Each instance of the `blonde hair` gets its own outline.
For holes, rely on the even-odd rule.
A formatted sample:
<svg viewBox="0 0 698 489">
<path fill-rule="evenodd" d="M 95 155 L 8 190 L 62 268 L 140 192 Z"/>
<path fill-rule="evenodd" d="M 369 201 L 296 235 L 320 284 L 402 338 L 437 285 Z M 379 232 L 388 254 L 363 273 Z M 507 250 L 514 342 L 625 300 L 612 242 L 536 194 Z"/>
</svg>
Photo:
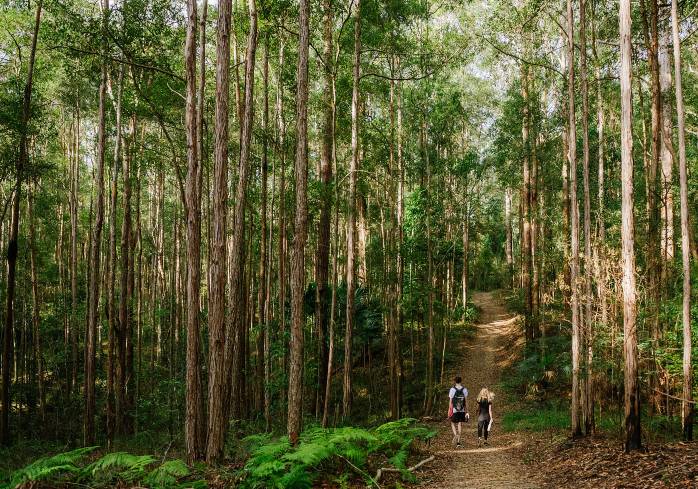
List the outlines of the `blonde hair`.
<svg viewBox="0 0 698 489">
<path fill-rule="evenodd" d="M 492 401 L 494 397 L 494 393 L 490 392 L 486 387 L 483 387 L 479 393 L 477 397 L 477 402 L 479 402 L 486 399 L 487 400 L 491 402 Z"/>
</svg>

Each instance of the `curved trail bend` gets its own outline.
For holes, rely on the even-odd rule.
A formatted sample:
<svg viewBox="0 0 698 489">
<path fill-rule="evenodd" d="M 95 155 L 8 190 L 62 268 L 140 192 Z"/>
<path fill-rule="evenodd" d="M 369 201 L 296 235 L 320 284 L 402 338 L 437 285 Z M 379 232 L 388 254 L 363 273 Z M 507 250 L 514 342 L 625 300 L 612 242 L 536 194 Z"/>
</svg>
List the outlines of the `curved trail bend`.
<svg viewBox="0 0 698 489">
<path fill-rule="evenodd" d="M 503 433 L 501 427 L 502 414 L 515 406 L 517 401 L 504 395 L 499 386 L 502 371 L 515 361 L 519 350 L 523 345 L 518 316 L 507 311 L 500 292 L 482 292 L 473 294 L 473 301 L 480 309 L 480 318 L 474 338 L 464 339 L 460 345 L 450 345 L 463 354 L 457 371 L 448 372 L 449 380 L 459 373 L 463 378 L 463 383 L 469 391 L 468 404 L 472 420 L 463 426 L 462 449 L 455 449 L 452 444 L 452 434 L 449 423 L 445 421 L 439 422 L 439 433 L 431 445 L 431 449 L 437 459 L 419 471 L 420 488 L 523 488 L 530 489 L 539 487 L 529 469 L 523 462 L 523 457 L 528 449 L 526 437 L 519 433 Z M 495 393 L 493 405 L 494 422 L 489 446 L 477 449 L 477 420 L 475 400 L 479 391 L 485 385 Z M 445 417 L 447 406 L 447 391 L 436 401 L 437 417 Z"/>
</svg>

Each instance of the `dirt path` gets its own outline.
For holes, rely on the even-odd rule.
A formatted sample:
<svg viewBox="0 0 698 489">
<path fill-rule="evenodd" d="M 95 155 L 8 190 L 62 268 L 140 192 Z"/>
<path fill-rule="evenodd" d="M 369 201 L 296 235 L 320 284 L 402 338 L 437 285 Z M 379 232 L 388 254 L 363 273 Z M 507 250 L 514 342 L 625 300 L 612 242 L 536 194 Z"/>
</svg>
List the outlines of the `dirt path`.
<svg viewBox="0 0 698 489">
<path fill-rule="evenodd" d="M 506 310 L 502 296 L 498 292 L 474 293 L 473 300 L 480 309 L 480 317 L 475 338 L 465 340 L 457 348 L 465 353 L 459 371 L 449 372 L 449 379 L 458 374 L 463 377 L 463 383 L 469 391 L 468 404 L 472 420 L 465 424 L 461 442 L 464 447 L 456 450 L 452 444 L 452 434 L 449 423 L 445 421 L 438 423 L 439 434 L 430 446 L 437 459 L 419 472 L 420 488 L 534 488 L 538 487 L 523 460 L 527 448 L 526 437 L 519 433 L 503 433 L 501 427 L 503 413 L 515 406 L 516 400 L 507 398 L 499 386 L 501 372 L 516 358 L 516 352 L 523 344 L 517 329 L 518 318 Z M 489 447 L 477 449 L 477 430 L 475 398 L 483 385 L 495 392 L 493 407 L 494 422 Z M 447 408 L 447 393 L 437 402 L 437 409 L 442 411 L 445 419 Z"/>
</svg>

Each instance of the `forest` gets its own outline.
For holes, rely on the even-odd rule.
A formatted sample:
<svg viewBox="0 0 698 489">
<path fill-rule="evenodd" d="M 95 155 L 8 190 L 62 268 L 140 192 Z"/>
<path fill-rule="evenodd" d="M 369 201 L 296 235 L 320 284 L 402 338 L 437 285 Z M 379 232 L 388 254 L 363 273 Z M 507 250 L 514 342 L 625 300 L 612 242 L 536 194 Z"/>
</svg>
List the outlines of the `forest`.
<svg viewBox="0 0 698 489">
<path fill-rule="evenodd" d="M 698 1 L 687 0 L 0 0 L 0 488 L 134 487 L 175 488 L 446 487 L 462 476 L 464 487 L 693 487 L 698 486 L 694 376 L 698 317 Z M 464 425 L 464 446 L 451 447 L 448 394 L 455 375 L 462 375 L 472 414 L 481 387 L 495 391 L 491 446 L 480 449 L 473 422 Z"/>
</svg>

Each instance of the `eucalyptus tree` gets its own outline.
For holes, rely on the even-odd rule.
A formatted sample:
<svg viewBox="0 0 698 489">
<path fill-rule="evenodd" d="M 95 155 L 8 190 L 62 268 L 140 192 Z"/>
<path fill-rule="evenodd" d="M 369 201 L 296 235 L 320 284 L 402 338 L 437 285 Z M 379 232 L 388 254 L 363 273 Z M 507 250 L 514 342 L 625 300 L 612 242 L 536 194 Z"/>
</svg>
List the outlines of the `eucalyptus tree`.
<svg viewBox="0 0 698 489">
<path fill-rule="evenodd" d="M 225 435 L 226 417 L 226 389 L 228 376 L 225 369 L 228 344 L 232 342 L 232 338 L 226 338 L 227 331 L 225 318 L 227 206 L 228 190 L 228 143 L 230 38 L 231 20 L 231 0 L 224 0 L 219 3 L 219 17 L 217 29 L 217 49 L 215 109 L 215 134 L 212 202 L 213 214 L 210 258 L 209 309 L 209 344 L 208 419 L 206 461 L 215 462 L 222 458 Z"/>
<path fill-rule="evenodd" d="M 636 325 L 637 315 L 635 271 L 633 188 L 632 89 L 631 81 L 632 61 L 631 29 L 632 25 L 630 0 L 621 0 L 619 5 L 621 70 L 620 74 L 621 96 L 621 141 L 622 233 L 623 287 L 624 353 L 625 367 L 624 373 L 625 450 L 629 451 L 641 448 L 640 402 L 638 371 L 637 327 Z"/>
</svg>

